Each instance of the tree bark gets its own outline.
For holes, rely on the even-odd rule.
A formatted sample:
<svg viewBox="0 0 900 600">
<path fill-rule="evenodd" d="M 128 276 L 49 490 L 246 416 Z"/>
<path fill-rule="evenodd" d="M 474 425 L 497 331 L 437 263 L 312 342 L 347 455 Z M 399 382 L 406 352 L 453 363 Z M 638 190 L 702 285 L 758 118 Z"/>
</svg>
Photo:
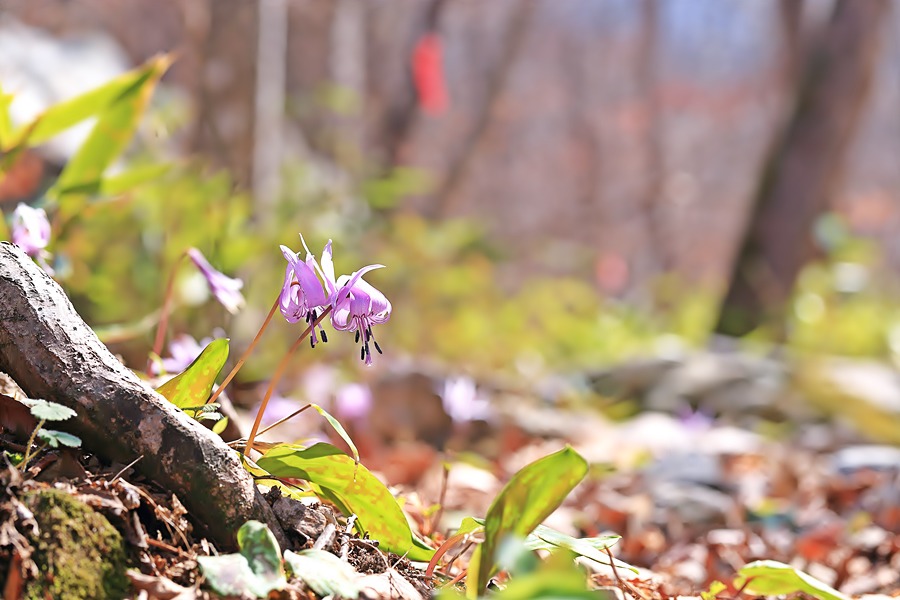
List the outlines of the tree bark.
<svg viewBox="0 0 900 600">
<path fill-rule="evenodd" d="M 785 308 L 800 270 L 816 255 L 811 230 L 816 218 L 825 210 L 840 187 L 844 161 L 870 90 L 878 54 L 879 36 L 889 5 L 885 0 L 837 0 L 831 19 L 814 45 L 798 89 L 793 115 L 767 157 L 746 232 L 731 274 L 729 288 L 720 310 L 716 332 L 736 336 L 744 335 L 766 322 L 783 325 Z"/>
<path fill-rule="evenodd" d="M 0 245 L 0 369 L 9 374 L 30 397 L 49 400 L 73 408 L 78 416 L 58 426 L 81 437 L 85 449 L 106 460 L 127 463 L 140 457 L 134 468 L 178 496 L 202 531 L 221 548 L 234 548 L 236 531 L 247 519 L 265 521 L 281 541 L 284 535 L 249 473 L 242 466 L 238 455 L 219 438 L 145 385 L 110 353 L 77 313 L 59 285 L 47 275 L 18 247 L 3 241 Z"/>
</svg>

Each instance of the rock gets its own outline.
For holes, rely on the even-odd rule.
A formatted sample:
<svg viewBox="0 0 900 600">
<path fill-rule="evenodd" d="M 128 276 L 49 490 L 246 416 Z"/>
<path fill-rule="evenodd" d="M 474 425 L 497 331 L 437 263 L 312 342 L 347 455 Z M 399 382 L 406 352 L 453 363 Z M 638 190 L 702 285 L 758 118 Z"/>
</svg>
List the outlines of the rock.
<svg viewBox="0 0 900 600">
<path fill-rule="evenodd" d="M 631 398 L 640 399 L 660 382 L 666 374 L 681 364 L 677 361 L 667 358 L 648 358 L 634 360 L 589 374 L 588 379 L 591 389 L 601 395 L 613 398 Z"/>
<path fill-rule="evenodd" d="M 736 521 L 737 504 L 729 495 L 705 486 L 683 482 L 667 481 L 652 486 L 651 492 L 655 505 L 663 510 L 658 521 L 663 524 L 671 524 L 672 516 L 676 519 L 678 525 L 722 528 L 730 525 Z"/>
<path fill-rule="evenodd" d="M 406 441 L 424 441 L 439 449 L 443 448 L 452 433 L 452 422 L 450 416 L 445 412 L 441 397 L 435 392 L 437 384 L 431 377 L 420 373 L 410 373 L 399 375 L 395 375 L 375 383 L 372 387 L 372 409 L 369 415 L 368 423 L 373 434 L 387 444 Z"/>
</svg>

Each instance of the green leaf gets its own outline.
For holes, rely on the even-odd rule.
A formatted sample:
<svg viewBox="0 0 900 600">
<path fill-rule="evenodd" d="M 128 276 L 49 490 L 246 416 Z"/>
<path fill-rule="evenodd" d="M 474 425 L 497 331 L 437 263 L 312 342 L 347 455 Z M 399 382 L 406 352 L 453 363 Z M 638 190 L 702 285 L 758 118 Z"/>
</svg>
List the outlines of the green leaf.
<svg viewBox="0 0 900 600">
<path fill-rule="evenodd" d="M 478 566 L 477 591 L 484 591 L 493 572 L 496 551 L 504 537 L 509 536 L 524 538 L 530 533 L 556 509 L 587 473 L 588 465 L 584 458 L 568 446 L 561 450 L 528 465 L 515 474 L 494 500 L 489 509 L 485 519 L 485 540 L 481 547 L 480 561 Z"/>
<path fill-rule="evenodd" d="M 14 96 L 5 92 L 0 85 L 0 149 L 6 148 L 12 138 L 13 128 L 10 113 L 10 106 Z"/>
<path fill-rule="evenodd" d="M 330 444 L 318 443 L 308 448 L 285 444 L 273 448 L 257 461 L 258 466 L 274 476 L 304 479 L 326 490 L 335 496 L 346 510 L 357 516 L 357 525 L 362 532 L 379 541 L 381 549 L 405 556 L 414 561 L 429 561 L 434 552 L 413 536 L 405 515 L 390 491 L 360 463 Z"/>
<path fill-rule="evenodd" d="M 63 421 L 75 416 L 77 413 L 72 409 L 63 405 L 45 400 L 39 399 L 24 399 L 20 401 L 29 407 L 31 414 L 40 420 L 47 421 Z"/>
<path fill-rule="evenodd" d="M 98 195 L 107 197 L 120 195 L 144 183 L 161 177 L 172 168 L 172 164 L 158 164 L 144 165 L 132 168 L 115 175 L 104 177 L 90 181 L 77 183 L 63 187 L 58 187 L 56 191 L 60 196 L 71 194 Z"/>
<path fill-rule="evenodd" d="M 100 115 L 91 133 L 66 166 L 48 195 L 62 199 L 65 190 L 87 185 L 100 180 L 107 167 L 124 151 L 131 139 L 151 96 L 156 84 L 173 61 L 170 56 L 160 56 L 148 62 L 131 85 L 124 89 Z M 81 198 L 80 194 L 73 193 L 64 195 L 73 198 Z M 68 213 L 71 214 L 76 206 L 68 206 Z M 62 209 L 72 202 L 61 203 Z"/>
<path fill-rule="evenodd" d="M 221 435 L 227 427 L 228 423 L 228 417 L 224 417 L 218 421 L 212 426 L 211 430 L 216 434 Z"/>
<path fill-rule="evenodd" d="M 205 402 L 209 398 L 213 386 L 227 359 L 229 351 L 229 340 L 225 338 L 221 338 L 211 341 L 186 370 L 155 390 L 179 408 L 197 407 Z"/>
<path fill-rule="evenodd" d="M 707 591 L 701 593 L 701 600 L 714 600 L 718 594 L 726 590 L 727 586 L 723 582 L 716 580 L 711 583 Z"/>
<path fill-rule="evenodd" d="M 605 565 L 610 565 L 610 557 L 603 551 L 613 546 L 622 538 L 618 535 L 611 535 L 588 538 L 576 538 L 542 525 L 538 525 L 535 529 L 525 540 L 525 545 L 531 550 L 542 549 L 552 551 L 563 549 L 569 550 L 579 556 L 584 557 Z M 638 572 L 636 568 L 622 561 L 614 559 L 616 567 Z"/>
<path fill-rule="evenodd" d="M 524 546 L 529 550 L 539 550 L 556 551 L 562 549 L 568 550 L 579 556 L 584 557 L 605 565 L 610 565 L 609 557 L 603 550 L 612 547 L 622 538 L 618 535 L 610 535 L 587 538 L 575 538 L 543 525 L 539 525 L 524 539 Z M 454 536 L 477 533 L 483 533 L 485 520 L 465 517 Z M 614 558 L 616 567 L 626 569 L 638 573 L 636 567 Z"/>
<path fill-rule="evenodd" d="M 781 562 L 770 560 L 761 560 L 746 564 L 741 568 L 733 584 L 736 589 L 743 589 L 751 594 L 771 596 L 778 595 L 792 595 L 799 592 L 821 600 L 850 600 L 847 596 L 806 573 Z"/>
<path fill-rule="evenodd" d="M 80 438 L 74 435 L 64 432 L 53 430 L 47 430 L 42 428 L 38 430 L 37 435 L 38 437 L 49 444 L 52 448 L 57 448 L 61 445 L 74 448 L 80 447 L 82 442 Z"/>
<path fill-rule="evenodd" d="M 535 572 L 512 578 L 508 583 L 505 589 L 496 594 L 491 595 L 499 600 L 562 600 L 591 599 L 595 600 L 602 597 L 598 592 L 590 589 L 585 575 L 574 563 L 572 554 L 565 551 L 557 551 Z"/>
<path fill-rule="evenodd" d="M 240 554 L 198 557 L 197 560 L 208 581 L 215 591 L 221 594 L 238 596 L 249 594 L 259 598 L 265 598 L 271 591 L 283 589 L 287 583 L 282 566 L 280 550 L 276 539 L 266 525 L 257 521 L 247 521 L 238 532 L 238 543 L 240 547 Z"/>
<path fill-rule="evenodd" d="M 359 463 L 359 455 L 356 447 L 349 435 L 338 420 L 317 404 L 310 404 L 310 406 L 320 414 L 331 426 L 334 430 L 347 444 L 351 450 L 355 462 Z"/>
<path fill-rule="evenodd" d="M 152 59 L 140 67 L 121 75 L 99 87 L 67 100 L 57 103 L 46 110 L 34 120 L 10 134 L 9 144 L 2 147 L 6 149 L 22 145 L 35 146 L 45 142 L 67 129 L 88 118 L 96 116 L 105 111 L 113 104 L 119 101 L 137 86 L 151 77 L 163 73 L 171 62 L 171 58 L 164 56 Z"/>
<path fill-rule="evenodd" d="M 321 597 L 337 597 L 351 599 L 358 598 L 361 588 L 358 582 L 358 574 L 351 565 L 329 552 L 321 550 L 309 549 L 297 553 L 287 550 L 284 555 L 285 563 L 294 576 L 301 580 L 314 592 Z"/>
</svg>

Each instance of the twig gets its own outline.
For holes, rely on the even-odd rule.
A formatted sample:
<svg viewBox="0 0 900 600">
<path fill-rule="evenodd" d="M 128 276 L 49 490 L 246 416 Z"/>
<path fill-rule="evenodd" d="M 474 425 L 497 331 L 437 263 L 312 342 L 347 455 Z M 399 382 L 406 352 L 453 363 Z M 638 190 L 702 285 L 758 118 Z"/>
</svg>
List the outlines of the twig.
<svg viewBox="0 0 900 600">
<path fill-rule="evenodd" d="M 161 310 L 151 356 L 148 360 L 147 368 L 147 372 L 150 373 L 153 362 L 153 356 L 161 356 L 162 348 L 166 333 L 171 306 L 175 280 L 178 271 L 178 267 L 182 260 L 187 256 L 187 251 L 181 253 L 174 263 L 167 284 L 164 295 L 163 305 Z"/>
<path fill-rule="evenodd" d="M 618 573 L 613 554 L 607 546 L 604 550 L 610 559 L 610 564 L 613 574 L 619 585 L 623 589 L 637 598 L 645 600 L 643 594 L 630 584 L 622 579 Z"/>
<path fill-rule="evenodd" d="M 443 466 L 441 489 L 439 495 L 438 505 L 439 507 L 432 520 L 429 534 L 433 534 L 439 525 L 442 518 L 445 506 L 445 500 L 448 486 L 449 474 L 450 469 L 448 464 L 444 461 Z"/>
<path fill-rule="evenodd" d="M 135 465 L 139 460 L 143 459 L 144 455 L 140 455 L 134 460 L 130 463 L 121 469 L 110 481 L 110 483 L 113 483 L 121 477 L 124 472 Z"/>
<path fill-rule="evenodd" d="M 341 559 L 348 562 L 349 556 L 349 541 L 351 538 L 353 528 L 357 519 L 357 515 L 353 514 L 348 518 L 341 549 Z"/>
<path fill-rule="evenodd" d="M 192 558 L 192 556 L 186 552 L 163 541 L 147 537 L 145 541 L 150 546 L 164 550 L 178 555 L 183 558 Z"/>
<path fill-rule="evenodd" d="M 308 404 L 287 416 L 268 426 L 264 429 L 257 433 L 257 437 L 263 435 L 269 431 L 298 415 L 306 410 L 312 406 L 312 404 Z"/>
<path fill-rule="evenodd" d="M 330 512 L 323 512 L 328 520 L 329 521 L 320 535 L 314 544 L 313 549 L 321 550 L 330 547 L 334 541 L 336 536 L 336 521 Z"/>
</svg>

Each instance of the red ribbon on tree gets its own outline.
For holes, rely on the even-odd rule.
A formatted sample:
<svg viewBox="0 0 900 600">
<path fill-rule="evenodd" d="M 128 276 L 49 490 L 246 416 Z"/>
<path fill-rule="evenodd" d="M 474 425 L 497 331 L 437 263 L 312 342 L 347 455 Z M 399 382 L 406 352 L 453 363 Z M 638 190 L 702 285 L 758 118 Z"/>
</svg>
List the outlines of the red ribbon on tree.
<svg viewBox="0 0 900 600">
<path fill-rule="evenodd" d="M 412 72 L 414 85 L 417 93 L 420 108 L 426 113 L 433 116 L 438 116 L 444 113 L 449 107 L 449 98 L 446 86 L 443 68 L 442 43 L 440 36 L 436 33 L 432 32 L 423 35 L 416 44 L 412 56 Z"/>
</svg>

